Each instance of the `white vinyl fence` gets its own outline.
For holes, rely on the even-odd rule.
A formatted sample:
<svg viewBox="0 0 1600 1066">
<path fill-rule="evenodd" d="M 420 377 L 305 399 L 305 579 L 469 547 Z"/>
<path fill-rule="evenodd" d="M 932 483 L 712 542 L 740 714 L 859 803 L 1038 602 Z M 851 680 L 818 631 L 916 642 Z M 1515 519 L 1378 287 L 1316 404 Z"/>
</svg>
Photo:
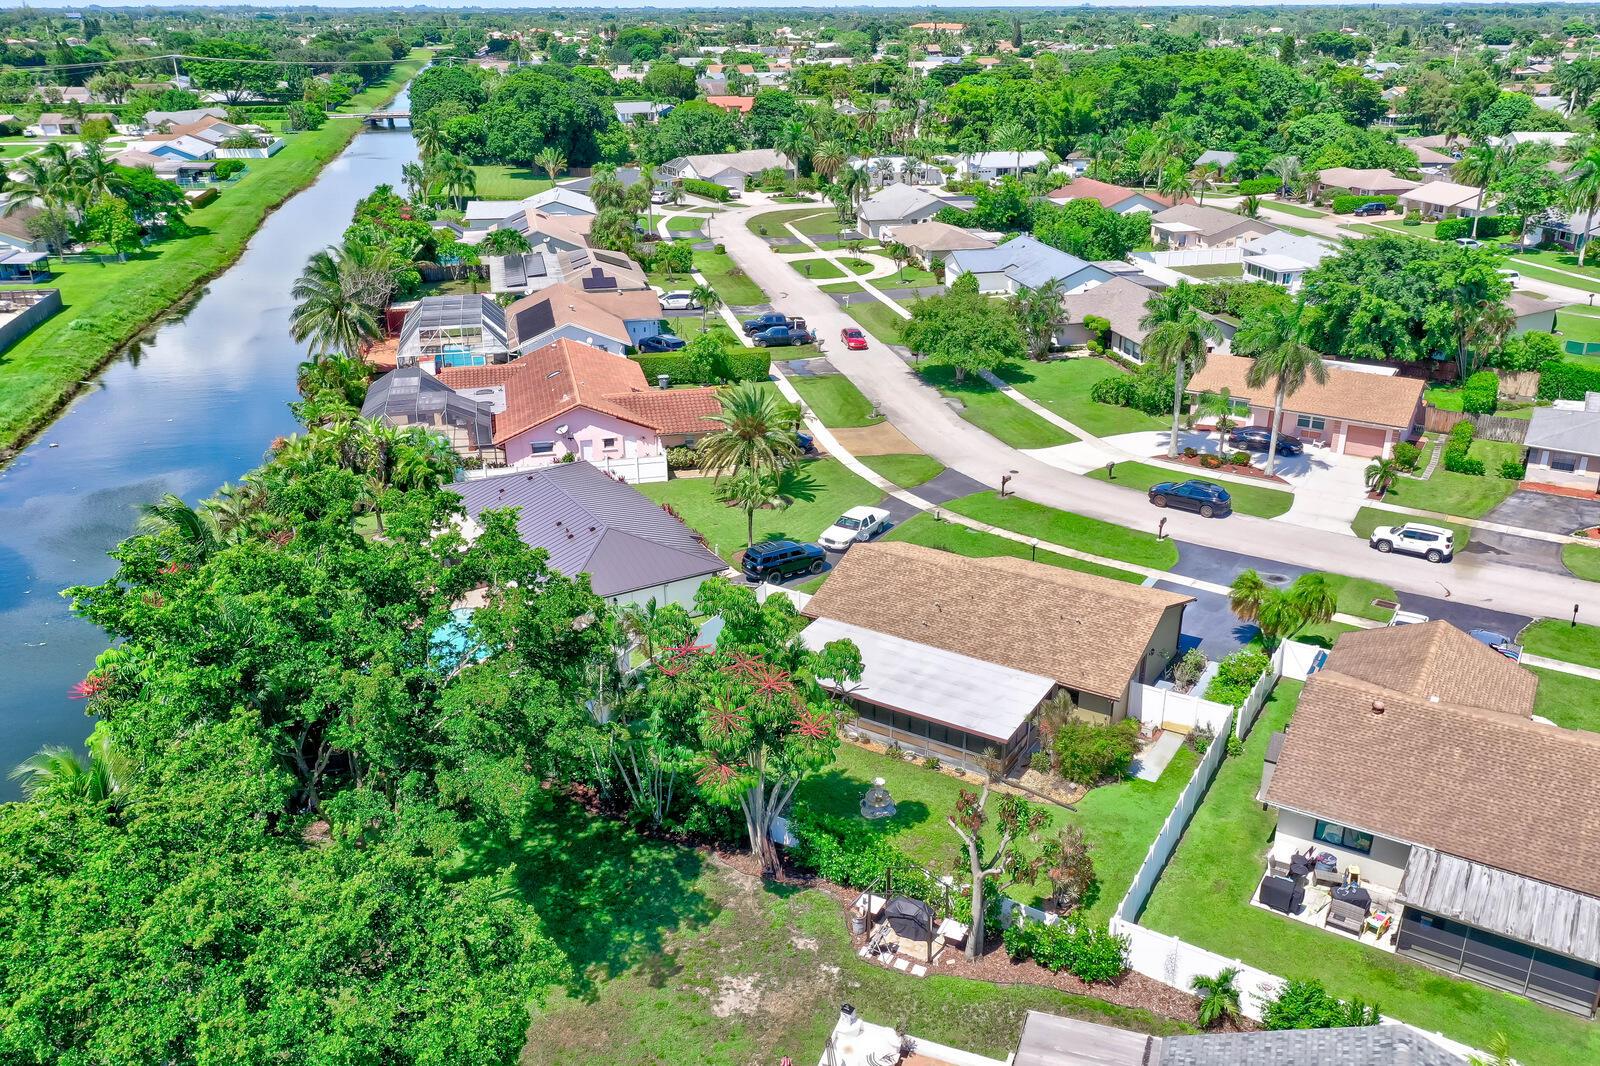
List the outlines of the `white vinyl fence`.
<svg viewBox="0 0 1600 1066">
<path fill-rule="evenodd" d="M 668 465 L 665 455 L 592 460 L 585 460 L 600 469 L 629 484 L 638 484 L 664 482 L 669 479 Z M 463 475 L 468 481 L 522 471 L 542 469 L 555 465 L 548 458 L 541 456 L 522 460 L 516 463 L 497 467 L 486 467 L 464 470 Z"/>
<path fill-rule="evenodd" d="M 1243 262 L 1243 250 L 1237 247 L 1226 247 L 1222 248 L 1202 248 L 1139 252 L 1133 257 L 1169 268 L 1230 264 Z"/>
</svg>

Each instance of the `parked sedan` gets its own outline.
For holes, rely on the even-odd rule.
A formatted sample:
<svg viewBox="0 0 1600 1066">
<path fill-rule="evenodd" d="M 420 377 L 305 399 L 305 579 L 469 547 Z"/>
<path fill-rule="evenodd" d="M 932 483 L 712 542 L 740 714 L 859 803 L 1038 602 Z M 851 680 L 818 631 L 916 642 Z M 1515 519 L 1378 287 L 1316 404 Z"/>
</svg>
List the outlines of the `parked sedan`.
<svg viewBox="0 0 1600 1066">
<path fill-rule="evenodd" d="M 1502 655 L 1514 661 L 1520 661 L 1523 650 L 1522 646 L 1518 644 L 1511 638 L 1498 632 L 1480 629 L 1470 630 L 1470 635 Z"/>
<path fill-rule="evenodd" d="M 823 547 L 841 552 L 854 543 L 870 540 L 887 530 L 892 523 L 890 514 L 886 509 L 864 506 L 859 506 L 850 509 L 820 535 L 818 541 Z"/>
<path fill-rule="evenodd" d="M 1265 452 L 1269 446 L 1270 436 L 1270 428 L 1250 426 L 1233 429 L 1228 436 L 1229 442 L 1246 450 L 1254 452 Z M 1304 450 L 1303 442 L 1297 437 L 1280 433 L 1277 440 L 1277 455 L 1282 456 L 1294 456 L 1302 454 Z"/>
<path fill-rule="evenodd" d="M 699 310 L 700 306 L 691 292 L 685 291 L 675 291 L 662 294 L 659 299 L 661 306 L 664 310 L 671 310 L 692 311 Z"/>
<path fill-rule="evenodd" d="M 865 350 L 868 344 L 866 336 L 860 328 L 854 327 L 847 327 L 841 330 L 841 339 L 847 350 Z"/>
<path fill-rule="evenodd" d="M 787 326 L 775 326 L 764 331 L 754 334 L 752 338 L 754 344 L 759 347 L 803 345 L 812 343 L 813 337 L 805 328 L 791 328 Z"/>
<path fill-rule="evenodd" d="M 1231 514 L 1231 495 L 1219 485 L 1201 480 L 1190 480 L 1182 482 L 1163 482 L 1150 487 L 1148 495 L 1151 503 L 1158 508 L 1172 507 L 1194 511 L 1207 518 Z"/>
<path fill-rule="evenodd" d="M 664 353 L 676 351 L 685 347 L 686 343 L 682 338 L 669 334 L 660 334 L 655 336 L 642 339 L 637 346 L 639 353 Z"/>
</svg>

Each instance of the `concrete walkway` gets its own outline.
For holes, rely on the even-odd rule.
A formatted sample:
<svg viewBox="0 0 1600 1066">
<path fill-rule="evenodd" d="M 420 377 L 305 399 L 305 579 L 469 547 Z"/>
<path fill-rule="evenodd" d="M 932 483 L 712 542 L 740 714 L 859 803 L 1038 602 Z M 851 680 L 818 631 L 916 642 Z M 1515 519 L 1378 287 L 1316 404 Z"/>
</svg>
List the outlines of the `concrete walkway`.
<svg viewBox="0 0 1600 1066">
<path fill-rule="evenodd" d="M 1184 542 L 1250 552 L 1254 556 L 1378 580 L 1402 592 L 1445 596 L 1516 614 L 1561 617 L 1590 591 L 1571 578 L 1464 557 L 1444 568 L 1393 555 L 1379 555 L 1354 536 L 1237 515 L 1219 523 L 1184 513 L 1147 513 L 1141 496 L 1120 486 L 1072 475 L 1007 445 L 960 418 L 939 393 L 921 381 L 895 351 L 870 336 L 866 351 L 828 350 L 825 355 L 922 451 L 984 484 L 997 487 L 1000 477 L 1014 470 L 1010 487 L 1025 499 L 1120 525 L 1154 528 L 1156 517 L 1168 518 L 1167 532 Z M 773 209 L 765 197 L 712 217 L 709 230 L 752 281 L 769 293 L 782 293 L 780 310 L 807 318 L 823 341 L 855 323 L 817 284 L 798 277 L 779 254 L 746 227 L 750 216 Z M 1108 564 L 1137 573 L 1141 569 L 1114 560 Z M 1011 538 L 1027 544 L 1030 540 L 1011 533 Z"/>
</svg>

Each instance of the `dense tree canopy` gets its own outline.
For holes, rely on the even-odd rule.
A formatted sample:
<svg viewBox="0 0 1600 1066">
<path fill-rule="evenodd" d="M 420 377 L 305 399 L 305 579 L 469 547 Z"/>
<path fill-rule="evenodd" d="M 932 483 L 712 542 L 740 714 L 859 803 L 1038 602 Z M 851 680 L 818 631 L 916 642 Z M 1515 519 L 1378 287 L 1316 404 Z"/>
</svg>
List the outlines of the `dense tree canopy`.
<svg viewBox="0 0 1600 1066">
<path fill-rule="evenodd" d="M 598 136 L 615 118 L 608 105 L 601 105 L 581 81 L 536 67 L 515 70 L 495 85 L 482 114 L 487 127 L 486 150 L 491 160 L 532 166 L 535 156 L 548 146 L 557 149 L 573 165 L 587 165 L 599 160 Z"/>
</svg>

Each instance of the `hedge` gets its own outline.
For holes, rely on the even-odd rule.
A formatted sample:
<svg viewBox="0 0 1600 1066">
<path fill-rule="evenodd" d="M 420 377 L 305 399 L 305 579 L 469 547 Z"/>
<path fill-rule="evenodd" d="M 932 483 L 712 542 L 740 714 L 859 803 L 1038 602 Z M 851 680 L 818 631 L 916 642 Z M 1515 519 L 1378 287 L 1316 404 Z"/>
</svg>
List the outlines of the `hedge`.
<svg viewBox="0 0 1600 1066">
<path fill-rule="evenodd" d="M 766 380 L 770 375 L 770 356 L 764 352 L 740 349 L 725 351 L 719 358 L 710 376 L 697 372 L 691 360 L 678 353 L 652 354 L 636 354 L 630 357 L 638 364 L 648 382 L 653 385 L 661 374 L 668 374 L 673 384 L 719 384 L 729 381 Z"/>
<path fill-rule="evenodd" d="M 1026 921 L 1017 923 L 1004 931 L 1004 944 L 1010 958 L 1015 962 L 1031 959 L 1050 972 L 1068 971 L 1081 980 L 1091 983 L 1116 981 L 1128 968 L 1129 938 L 1112 934 L 1108 928 L 1064 921 L 1048 924 L 1041 922 Z"/>
<path fill-rule="evenodd" d="M 1204 694 L 1204 699 L 1234 707 L 1241 707 L 1261 676 L 1266 673 L 1271 664 L 1270 657 L 1261 651 L 1242 647 L 1220 660 L 1218 671 L 1209 684 Z"/>
<path fill-rule="evenodd" d="M 1600 368 L 1570 363 L 1563 360 L 1545 364 L 1540 373 L 1538 400 L 1549 401 L 1557 399 L 1582 400 L 1587 392 L 1600 390 Z"/>
<path fill-rule="evenodd" d="M 1443 455 L 1443 466 L 1447 471 L 1474 476 L 1482 476 L 1485 472 L 1483 461 L 1469 457 L 1470 446 L 1475 433 L 1475 426 L 1470 419 L 1464 418 L 1452 427 L 1445 443 Z"/>
<path fill-rule="evenodd" d="M 716 183 L 697 179 L 683 179 L 682 184 L 683 189 L 687 192 L 720 202 L 727 202 L 730 198 L 729 190 L 725 187 Z"/>
<path fill-rule="evenodd" d="M 1281 189 L 1281 184 L 1277 178 L 1268 176 L 1247 179 L 1237 183 L 1236 191 L 1239 196 L 1261 195 L 1277 193 Z"/>
<path fill-rule="evenodd" d="M 1397 197 L 1391 194 L 1373 195 L 1339 194 L 1333 197 L 1331 202 L 1333 213 L 1338 214 L 1350 214 L 1363 205 L 1370 203 L 1381 203 L 1392 209 L 1397 201 Z"/>
<path fill-rule="evenodd" d="M 1470 414 L 1493 414 L 1497 407 L 1499 377 L 1491 370 L 1483 370 L 1470 375 L 1463 385 L 1462 396 L 1463 412 Z"/>
<path fill-rule="evenodd" d="M 1479 219 L 1476 234 L 1478 238 L 1487 239 L 1520 233 L 1523 221 L 1515 216 L 1485 216 Z M 1436 225 L 1435 234 L 1439 240 L 1452 240 L 1463 237 L 1473 236 L 1473 219 L 1464 217 L 1457 217 L 1442 220 Z"/>
</svg>

